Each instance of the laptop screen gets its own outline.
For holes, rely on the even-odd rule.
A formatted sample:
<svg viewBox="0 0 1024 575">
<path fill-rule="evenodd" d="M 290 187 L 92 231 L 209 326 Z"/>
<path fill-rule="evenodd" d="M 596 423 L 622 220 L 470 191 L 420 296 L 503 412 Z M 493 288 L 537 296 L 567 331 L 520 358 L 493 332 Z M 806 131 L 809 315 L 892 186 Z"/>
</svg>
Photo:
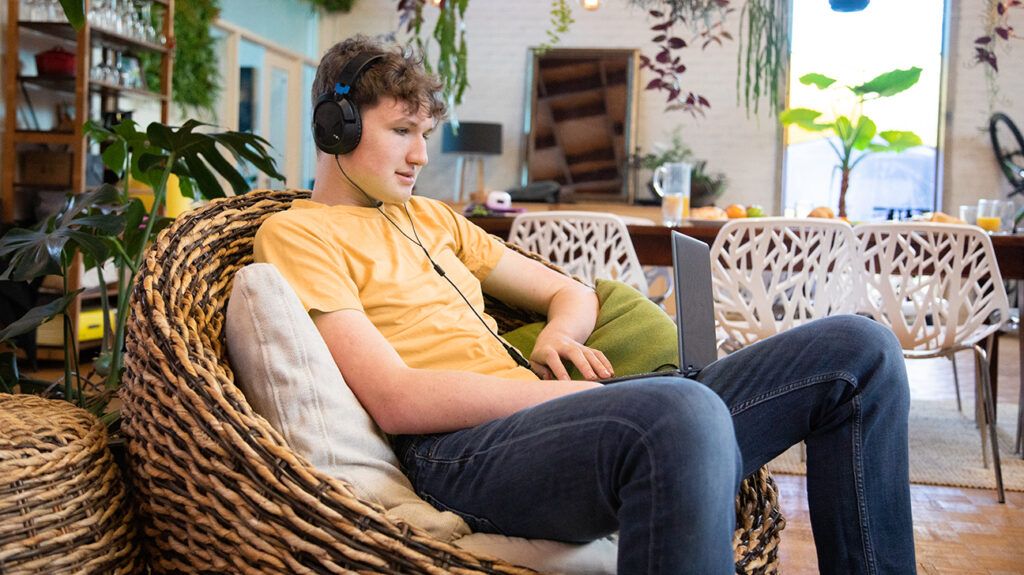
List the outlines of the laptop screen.
<svg viewBox="0 0 1024 575">
<path fill-rule="evenodd" d="M 672 231 L 672 246 L 675 286 L 675 303 L 679 345 L 680 369 L 685 372 L 692 368 L 701 369 L 718 359 L 717 355 L 713 307 L 712 282 L 709 247 L 705 243 L 677 232 Z"/>
</svg>

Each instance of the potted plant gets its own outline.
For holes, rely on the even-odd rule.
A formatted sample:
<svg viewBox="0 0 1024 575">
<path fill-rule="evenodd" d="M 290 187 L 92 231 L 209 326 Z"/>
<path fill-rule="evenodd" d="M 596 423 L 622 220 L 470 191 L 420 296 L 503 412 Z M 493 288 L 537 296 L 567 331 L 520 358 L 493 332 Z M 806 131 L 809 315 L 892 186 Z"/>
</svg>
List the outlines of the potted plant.
<svg viewBox="0 0 1024 575">
<path fill-rule="evenodd" d="M 713 173 L 707 170 L 707 160 L 696 160 L 692 151 L 683 141 L 680 127 L 672 131 L 671 144 L 658 153 L 637 154 L 635 167 L 653 171 L 664 163 L 679 162 L 686 162 L 692 165 L 691 180 L 691 191 L 690 206 L 697 207 L 713 205 L 725 190 L 727 184 L 727 180 L 724 174 L 717 172 Z M 658 196 L 651 180 L 647 180 L 647 187 L 653 198 Z"/>
<path fill-rule="evenodd" d="M 257 135 L 230 131 L 202 133 L 196 130 L 204 125 L 191 119 L 179 128 L 153 122 L 143 132 L 129 119 L 110 129 L 88 121 L 85 130 L 92 140 L 105 146 L 102 156 L 104 164 L 121 177 L 117 185 L 105 184 L 79 195 L 69 194 L 61 210 L 30 229 L 14 228 L 0 238 L 0 259 L 9 260 L 0 280 L 29 282 L 46 275 L 57 275 L 65 280 L 62 296 L 32 309 L 0 331 L 0 343 L 12 344 L 15 337 L 33 330 L 53 317 L 62 317 L 65 346 L 63 383 L 58 394 L 97 415 L 108 425 L 114 425 L 120 417 L 108 407 L 119 386 L 123 369 L 125 328 L 129 311 L 128 298 L 149 240 L 171 221 L 161 215 L 171 175 L 176 176 L 182 193 L 188 197 L 218 198 L 226 194 L 216 175 L 222 176 L 237 194 L 248 191 L 247 181 L 223 154 L 222 149 L 232 155 L 238 164 L 246 162 L 272 177 L 283 181 L 268 150 L 269 144 Z M 91 374 L 81 373 L 69 310 L 83 290 L 69 291 L 67 279 L 71 265 L 80 253 L 85 267 L 98 269 L 100 294 L 108 293 L 110 282 L 116 282 L 116 308 L 110 309 L 108 298 L 100 297 L 104 319 L 102 347 Z M 14 350 L 0 353 L 0 391 L 12 393 L 15 386 L 31 383 L 19 374 Z M 154 199 L 149 210 L 128 193 L 128 179 L 152 187 Z M 116 264 L 117 278 L 103 277 L 103 265 L 112 260 Z"/>
<path fill-rule="evenodd" d="M 806 108 L 787 109 L 779 115 L 783 126 L 796 125 L 805 130 L 816 132 L 830 132 L 836 139 L 827 140 L 837 156 L 838 162 L 836 169 L 841 175 L 837 216 L 846 217 L 846 199 L 852 170 L 871 154 L 882 152 L 897 153 L 922 144 L 921 138 L 911 131 L 888 130 L 879 132 L 874 121 L 863 114 L 863 105 L 867 101 L 895 95 L 908 89 L 919 80 L 921 68 L 913 67 L 906 70 L 895 70 L 881 74 L 868 82 L 855 86 L 843 86 L 855 96 L 854 110 L 848 115 L 838 115 L 829 120 L 821 121 L 824 113 Z M 821 90 L 831 89 L 837 80 L 817 73 L 803 75 L 799 80 L 803 85 L 812 85 Z"/>
</svg>

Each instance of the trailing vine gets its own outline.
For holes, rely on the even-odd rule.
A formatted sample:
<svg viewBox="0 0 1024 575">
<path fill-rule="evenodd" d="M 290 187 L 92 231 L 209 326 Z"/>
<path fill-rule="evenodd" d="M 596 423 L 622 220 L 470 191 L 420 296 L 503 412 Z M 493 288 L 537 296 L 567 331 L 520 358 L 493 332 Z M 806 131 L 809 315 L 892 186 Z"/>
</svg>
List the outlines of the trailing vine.
<svg viewBox="0 0 1024 575">
<path fill-rule="evenodd" d="M 562 35 L 568 32 L 570 27 L 575 21 L 572 16 L 572 11 L 568 0 L 552 0 L 550 16 L 550 26 L 546 33 L 548 41 L 540 45 L 535 51 L 538 55 L 541 55 L 549 50 L 560 41 Z"/>
<path fill-rule="evenodd" d="M 767 95 L 770 115 L 776 115 L 780 109 L 780 80 L 784 78 L 788 55 L 788 34 L 785 16 L 787 12 L 785 0 L 748 0 L 740 14 L 740 36 L 737 60 L 737 102 L 742 101 L 749 115 L 752 108 L 757 115 L 761 98 Z M 746 50 L 743 45 L 744 34 L 747 38 Z"/>
<path fill-rule="evenodd" d="M 407 33 L 413 34 L 412 41 L 423 56 L 425 66 L 428 72 L 436 73 L 442 81 L 450 109 L 454 110 L 455 105 L 461 104 L 463 95 L 468 86 L 467 59 L 467 47 L 465 36 L 464 16 L 470 0 L 440 0 L 438 7 L 440 12 L 432 36 L 438 47 L 438 56 L 434 66 L 430 62 L 428 46 L 422 35 L 423 11 L 426 0 L 399 0 L 397 8 L 400 16 L 399 28 L 404 25 Z"/>
<path fill-rule="evenodd" d="M 628 0 L 629 3 L 649 11 L 654 10 L 662 12 L 667 11 L 670 18 L 674 21 L 685 24 L 695 36 L 705 37 L 705 47 L 710 41 L 711 31 L 720 30 L 727 14 L 734 10 L 730 6 L 730 0 Z M 728 38 L 727 33 L 724 37 Z"/>
<path fill-rule="evenodd" d="M 648 69 L 657 76 L 644 87 L 648 90 L 661 90 L 667 93 L 666 111 L 682 110 L 695 114 L 702 114 L 711 105 L 706 98 L 692 91 L 684 91 L 681 75 L 687 70 L 678 52 L 689 45 L 686 40 L 673 33 L 677 25 L 687 26 L 697 39 L 702 39 L 702 49 L 712 44 L 722 45 L 722 38 L 731 39 L 731 35 L 724 29 L 724 17 L 733 10 L 728 7 L 728 0 L 715 0 L 711 2 L 704 0 L 665 2 L 672 8 L 668 14 L 660 10 L 649 10 L 648 15 L 657 21 L 650 29 L 656 35 L 650 40 L 659 48 L 653 59 L 646 55 L 640 56 L 641 68 Z M 630 0 L 638 4 L 650 3 L 639 0 Z M 712 14 L 717 14 L 717 18 L 711 18 Z"/>
<path fill-rule="evenodd" d="M 999 70 L 997 51 L 1001 48 L 1000 43 L 1008 41 L 1012 38 L 1019 38 L 1010 22 L 1011 10 L 1024 8 L 1024 3 L 1020 0 L 988 0 L 984 16 L 985 35 L 976 38 L 974 42 L 975 48 L 975 64 L 986 64 L 986 82 L 988 89 L 990 110 L 995 107 L 995 101 L 998 91 L 996 76 Z"/>
<path fill-rule="evenodd" d="M 986 34 L 974 40 L 975 48 L 975 59 L 977 63 L 988 64 L 993 71 L 998 72 L 998 60 L 996 52 L 999 41 L 1007 41 L 1011 38 L 1021 38 L 1014 33 L 1014 29 L 1009 21 L 1011 8 L 1021 9 L 1024 4 L 1021 0 L 989 0 L 986 10 Z"/>
</svg>

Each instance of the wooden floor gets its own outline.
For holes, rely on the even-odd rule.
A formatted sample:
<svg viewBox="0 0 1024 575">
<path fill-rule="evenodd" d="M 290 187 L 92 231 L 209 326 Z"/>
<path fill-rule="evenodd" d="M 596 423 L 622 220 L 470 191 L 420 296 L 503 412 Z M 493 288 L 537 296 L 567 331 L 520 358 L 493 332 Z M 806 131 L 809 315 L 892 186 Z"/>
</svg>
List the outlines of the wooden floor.
<svg viewBox="0 0 1024 575">
<path fill-rule="evenodd" d="M 918 570 L 920 574 L 962 574 L 971 575 L 1024 574 L 1024 493 L 1008 491 L 1006 505 L 998 504 L 994 490 L 969 489 L 915 485 L 911 487 Z M 787 520 L 780 549 L 782 574 L 790 575 L 818 573 L 816 555 L 810 526 L 805 493 L 805 477 L 776 475 L 783 512 Z M 950 362 L 944 359 L 908 361 L 912 398 L 955 399 L 955 394 Z M 1019 365 L 1016 336 L 1002 336 L 1000 343 L 999 402 L 1017 403 L 1019 390 Z M 970 355 L 958 355 L 958 368 L 962 389 L 970 390 L 969 384 L 973 379 Z"/>
</svg>

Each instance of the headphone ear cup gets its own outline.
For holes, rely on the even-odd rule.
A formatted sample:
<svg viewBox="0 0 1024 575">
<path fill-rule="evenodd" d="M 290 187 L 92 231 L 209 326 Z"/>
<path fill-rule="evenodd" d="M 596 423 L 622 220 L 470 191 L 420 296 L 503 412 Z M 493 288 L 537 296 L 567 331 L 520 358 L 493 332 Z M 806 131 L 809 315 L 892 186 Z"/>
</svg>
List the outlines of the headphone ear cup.
<svg viewBox="0 0 1024 575">
<path fill-rule="evenodd" d="M 336 102 L 342 118 L 342 124 L 340 132 L 339 150 L 338 154 L 346 154 L 354 150 L 358 145 L 361 139 L 362 126 L 360 113 L 354 104 L 346 98 Z"/>
<path fill-rule="evenodd" d="M 321 151 L 333 155 L 344 153 L 340 151 L 345 125 L 344 115 L 339 105 L 331 98 L 322 98 L 314 109 L 312 121 L 312 129 L 314 142 Z"/>
</svg>

